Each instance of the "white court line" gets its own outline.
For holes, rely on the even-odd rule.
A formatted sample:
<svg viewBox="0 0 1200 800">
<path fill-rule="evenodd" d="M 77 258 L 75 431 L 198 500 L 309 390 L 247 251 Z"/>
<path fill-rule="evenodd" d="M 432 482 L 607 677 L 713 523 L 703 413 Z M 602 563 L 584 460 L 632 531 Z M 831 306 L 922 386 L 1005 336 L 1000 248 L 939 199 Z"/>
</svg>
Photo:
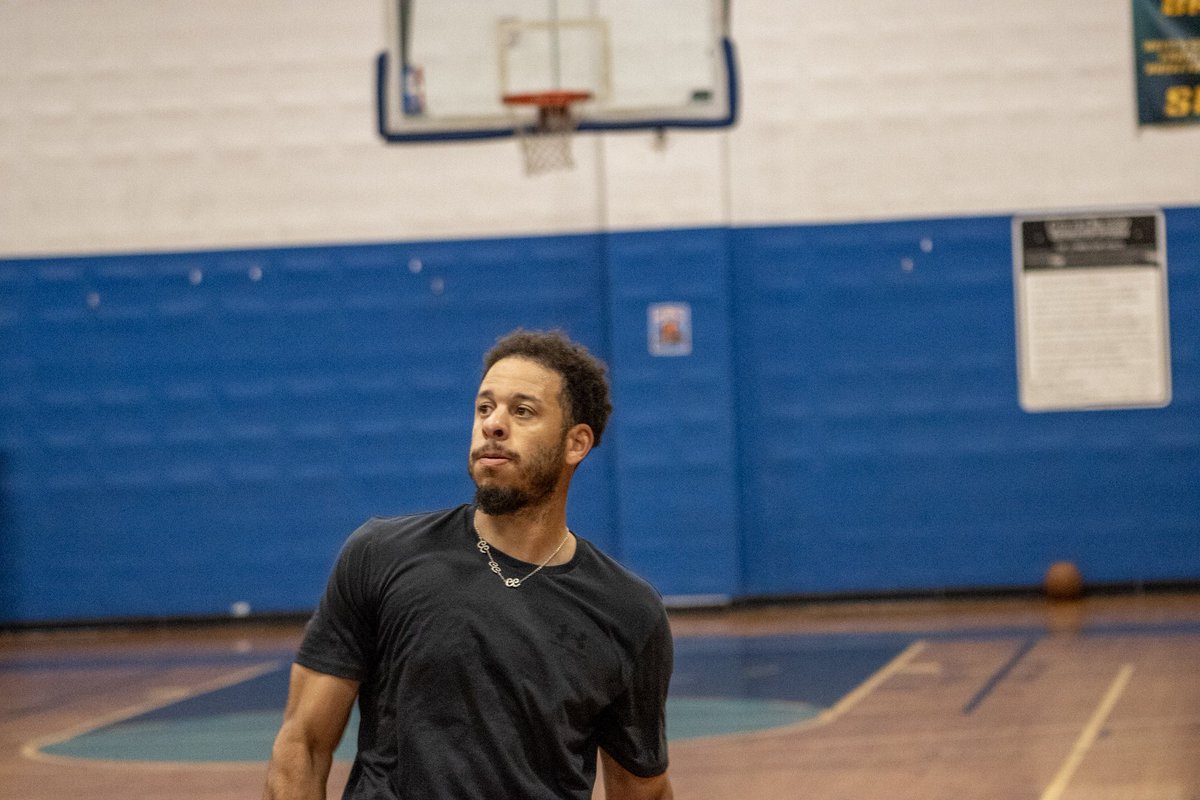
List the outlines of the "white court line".
<svg viewBox="0 0 1200 800">
<path fill-rule="evenodd" d="M 1133 671 L 1132 664 L 1125 664 L 1120 669 L 1092 716 L 1078 738 L 1055 778 L 1041 795 L 1041 800 L 1059 800 L 1065 791 L 1070 780 L 1098 736 L 1101 729 L 1129 681 Z"/>
</svg>

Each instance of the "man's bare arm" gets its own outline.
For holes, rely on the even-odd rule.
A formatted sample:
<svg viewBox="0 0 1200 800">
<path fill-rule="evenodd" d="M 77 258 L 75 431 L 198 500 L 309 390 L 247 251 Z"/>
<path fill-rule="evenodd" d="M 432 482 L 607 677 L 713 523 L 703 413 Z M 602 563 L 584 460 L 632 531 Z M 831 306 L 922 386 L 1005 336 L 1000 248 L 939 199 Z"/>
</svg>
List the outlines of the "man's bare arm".
<svg viewBox="0 0 1200 800">
<path fill-rule="evenodd" d="M 289 692 L 282 725 L 275 740 L 263 800 L 324 800 L 326 786 L 334 752 L 344 732 L 359 686 L 356 681 L 320 673 L 294 663 L 291 672 Z"/>
<path fill-rule="evenodd" d="M 640 777 L 628 771 L 605 752 L 600 750 L 606 800 L 673 800 L 673 790 L 667 773 L 648 778 Z"/>
</svg>

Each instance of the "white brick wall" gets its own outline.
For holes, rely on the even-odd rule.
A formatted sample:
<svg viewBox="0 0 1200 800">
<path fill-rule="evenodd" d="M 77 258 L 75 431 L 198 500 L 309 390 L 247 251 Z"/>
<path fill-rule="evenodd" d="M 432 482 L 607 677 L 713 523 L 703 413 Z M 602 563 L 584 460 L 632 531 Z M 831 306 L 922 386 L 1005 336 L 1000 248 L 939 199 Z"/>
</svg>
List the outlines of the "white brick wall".
<svg viewBox="0 0 1200 800">
<path fill-rule="evenodd" d="M 731 142 L 734 223 L 972 214 L 1024 208 L 1139 204 L 1190 205 L 1200 199 L 1200 126 L 1179 130 L 1137 129 L 1136 121 L 1131 10 L 1126 0 L 1080 3 L 1009 0 L 1003 3 L 969 3 L 956 0 L 846 0 L 836 3 L 779 3 L 772 0 L 736 0 L 734 30 L 741 45 L 746 114 Z"/>
<path fill-rule="evenodd" d="M 527 179 L 514 141 L 387 147 L 374 133 L 374 60 L 384 36 L 380 1 L 214 0 L 202 3 L 173 0 L 0 0 L 0 256 L 503 235 L 562 231 L 842 220 L 1006 212 L 1021 208 L 1141 204 L 1188 205 L 1200 202 L 1200 126 L 1176 130 L 1137 129 L 1135 118 L 1130 10 L 1125 0 L 1076 3 L 1017 0 L 993 4 L 940 0 L 881 1 L 733 0 L 734 30 L 742 66 L 743 120 L 733 132 L 671 133 L 661 148 L 649 132 L 578 137 L 575 171 Z"/>
</svg>

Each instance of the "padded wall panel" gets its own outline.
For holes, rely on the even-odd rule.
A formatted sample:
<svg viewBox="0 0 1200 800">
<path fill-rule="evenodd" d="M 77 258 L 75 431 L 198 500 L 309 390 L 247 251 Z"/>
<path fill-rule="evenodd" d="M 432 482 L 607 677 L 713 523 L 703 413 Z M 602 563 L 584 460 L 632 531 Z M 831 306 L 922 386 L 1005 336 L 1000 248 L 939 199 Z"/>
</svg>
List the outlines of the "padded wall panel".
<svg viewBox="0 0 1200 800">
<path fill-rule="evenodd" d="M 739 567 L 735 437 L 730 362 L 728 231 L 724 228 L 613 234 L 608 237 L 616 432 L 618 437 L 617 482 L 619 493 L 620 553 L 629 564 L 667 595 L 733 595 L 738 593 Z M 693 351 L 689 356 L 659 357 L 650 355 L 647 344 L 647 307 L 654 302 L 690 303 L 693 319 Z"/>
<path fill-rule="evenodd" d="M 464 457 L 480 354 L 497 335 L 515 326 L 563 326 L 611 361 L 617 409 L 609 437 L 580 469 L 570 511 L 571 525 L 673 595 L 772 595 L 1034 585 L 1050 560 L 1070 557 L 1096 581 L 1198 579 L 1200 565 L 1200 208 L 1167 211 L 1174 398 L 1161 410 L 1026 414 L 1016 404 L 1009 219 L 999 217 L 725 230 L 676 230 L 516 239 L 0 261 L 0 621 L 222 612 L 237 599 L 263 611 L 312 607 L 338 545 L 362 518 L 456 503 L 470 496 Z M 652 358 L 646 349 L 646 305 L 662 301 L 689 302 L 694 312 L 695 353 L 685 358 Z"/>
<path fill-rule="evenodd" d="M 909 590 L 1037 584 L 1047 564 L 1062 557 L 1076 561 L 1090 580 L 1113 581 L 1195 578 L 1200 574 L 1200 464 L 1196 306 L 1197 254 L 1195 209 L 1168 213 L 1175 398 L 1167 409 L 1030 415 L 1019 410 L 1016 397 L 1009 218 L 937 220 L 858 225 L 743 229 L 734 233 L 735 319 L 742 475 L 745 590 L 749 595 Z"/>
<path fill-rule="evenodd" d="M 340 542 L 368 515 L 409 512 L 467 501 L 471 488 L 465 470 L 473 401 L 483 350 L 512 327 L 562 327 L 604 354 L 602 283 L 595 237 L 566 237 L 13 261 L 0 263 L 0 564 L 0 621 L 223 612 L 240 599 L 258 610 L 307 609 L 314 604 Z M 610 457 L 602 447 L 582 470 L 571 512 L 580 533 L 612 546 Z"/>
</svg>

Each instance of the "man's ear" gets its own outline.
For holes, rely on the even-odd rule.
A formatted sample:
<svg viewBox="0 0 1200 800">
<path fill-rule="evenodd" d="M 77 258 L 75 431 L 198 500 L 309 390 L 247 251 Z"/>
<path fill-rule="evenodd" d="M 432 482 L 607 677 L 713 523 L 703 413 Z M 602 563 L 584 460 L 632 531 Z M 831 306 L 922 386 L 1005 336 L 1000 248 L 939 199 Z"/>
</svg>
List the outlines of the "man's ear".
<svg viewBox="0 0 1200 800">
<path fill-rule="evenodd" d="M 594 443 L 594 435 L 590 426 L 585 423 L 578 423 L 568 430 L 566 436 L 566 463 L 572 467 L 577 466 L 590 451 Z"/>
</svg>

